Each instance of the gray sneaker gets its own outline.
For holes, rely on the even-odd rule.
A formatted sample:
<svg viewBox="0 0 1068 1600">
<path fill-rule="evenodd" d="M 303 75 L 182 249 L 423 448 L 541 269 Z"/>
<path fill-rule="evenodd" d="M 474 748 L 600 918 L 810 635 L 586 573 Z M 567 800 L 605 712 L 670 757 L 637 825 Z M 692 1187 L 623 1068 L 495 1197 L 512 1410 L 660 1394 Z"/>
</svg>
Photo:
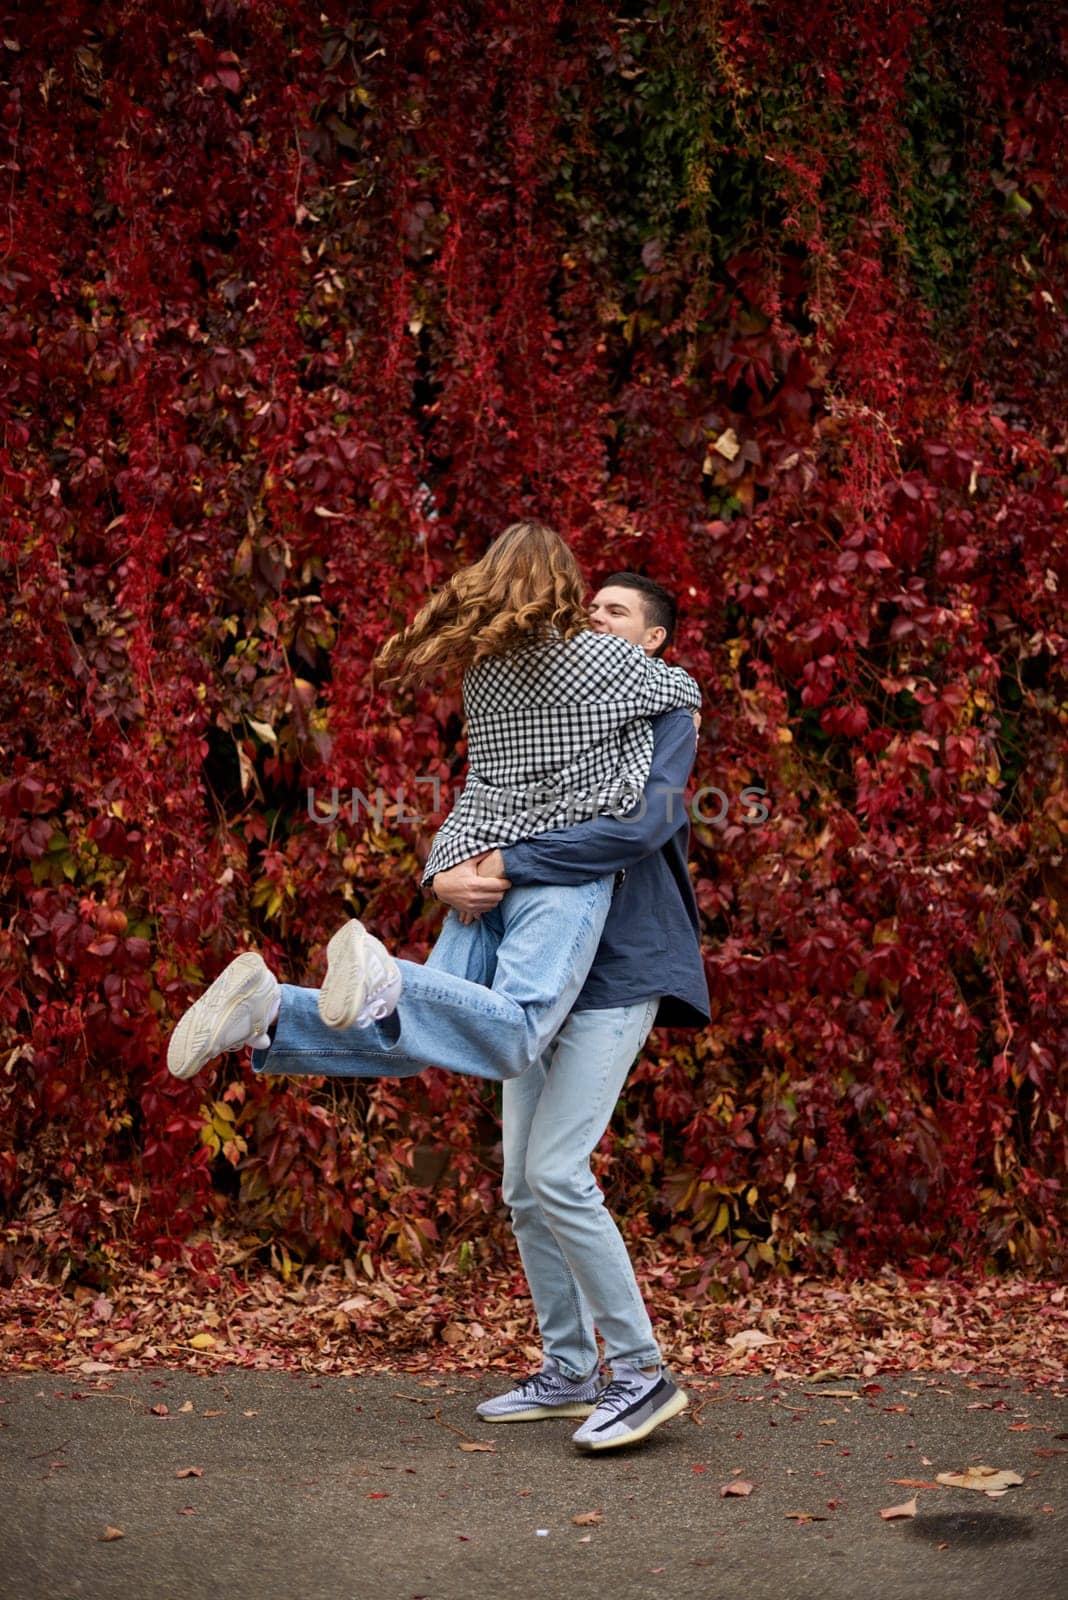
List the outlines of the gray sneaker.
<svg viewBox="0 0 1068 1600">
<path fill-rule="evenodd" d="M 522 1422 L 558 1417 L 587 1417 L 592 1411 L 601 1382 L 597 1368 L 587 1379 L 575 1381 L 563 1376 L 552 1357 L 545 1357 L 540 1372 L 521 1381 L 516 1387 L 505 1393 L 481 1402 L 476 1409 L 480 1419 L 489 1422 Z"/>
<path fill-rule="evenodd" d="M 689 1404 L 687 1395 L 661 1369 L 656 1375 L 649 1375 L 636 1368 L 622 1364 L 613 1368 L 613 1378 L 599 1395 L 595 1407 L 585 1423 L 572 1436 L 574 1444 L 584 1451 L 597 1451 L 629 1445 L 642 1440 L 658 1426 L 684 1410 Z"/>
</svg>

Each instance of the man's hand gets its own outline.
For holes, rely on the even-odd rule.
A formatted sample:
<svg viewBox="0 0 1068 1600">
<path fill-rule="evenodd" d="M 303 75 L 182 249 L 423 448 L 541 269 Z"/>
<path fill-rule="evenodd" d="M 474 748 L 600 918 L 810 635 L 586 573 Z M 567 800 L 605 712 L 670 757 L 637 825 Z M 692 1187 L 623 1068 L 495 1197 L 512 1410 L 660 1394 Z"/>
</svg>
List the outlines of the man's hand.
<svg viewBox="0 0 1068 1600">
<path fill-rule="evenodd" d="M 503 874 L 503 859 L 498 850 L 485 855 L 467 860 L 448 870 L 435 874 L 431 885 L 434 895 L 459 913 L 461 922 L 466 925 L 497 905 L 511 886 L 510 882 Z M 484 869 L 491 863 L 495 870 L 488 872 Z"/>
</svg>

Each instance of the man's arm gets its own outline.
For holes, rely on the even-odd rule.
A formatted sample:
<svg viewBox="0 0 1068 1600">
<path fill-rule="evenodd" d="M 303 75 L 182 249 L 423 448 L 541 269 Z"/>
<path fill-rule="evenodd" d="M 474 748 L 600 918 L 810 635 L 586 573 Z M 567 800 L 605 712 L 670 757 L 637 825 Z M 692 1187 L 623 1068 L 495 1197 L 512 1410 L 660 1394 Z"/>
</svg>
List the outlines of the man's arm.
<svg viewBox="0 0 1068 1600">
<path fill-rule="evenodd" d="M 493 865 L 485 855 L 469 859 L 434 875 L 431 886 L 433 893 L 438 899 L 458 912 L 462 923 L 469 924 L 497 905 L 511 885 L 506 877 L 480 872 L 480 864 Z M 498 852 L 489 852 L 491 857 Z"/>
<path fill-rule="evenodd" d="M 505 878 L 515 885 L 550 884 L 573 885 L 626 868 L 661 848 L 678 829 L 684 813 L 684 793 L 695 758 L 696 742 L 693 714 L 687 710 L 665 712 L 653 720 L 654 750 L 643 802 L 623 819 L 603 816 L 562 829 L 545 832 L 502 851 Z"/>
</svg>

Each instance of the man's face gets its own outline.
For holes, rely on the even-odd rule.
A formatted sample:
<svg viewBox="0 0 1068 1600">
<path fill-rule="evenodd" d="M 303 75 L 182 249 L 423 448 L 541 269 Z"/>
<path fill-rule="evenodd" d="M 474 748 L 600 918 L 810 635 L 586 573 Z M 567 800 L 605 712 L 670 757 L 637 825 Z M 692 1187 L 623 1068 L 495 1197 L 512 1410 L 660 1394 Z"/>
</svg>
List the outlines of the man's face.
<svg viewBox="0 0 1068 1600">
<path fill-rule="evenodd" d="M 663 643 L 666 631 L 661 627 L 650 627 L 647 622 L 643 596 L 639 591 L 620 586 L 606 586 L 596 593 L 588 608 L 592 631 L 603 633 L 612 633 L 640 646 L 647 654 L 652 655 Z"/>
</svg>

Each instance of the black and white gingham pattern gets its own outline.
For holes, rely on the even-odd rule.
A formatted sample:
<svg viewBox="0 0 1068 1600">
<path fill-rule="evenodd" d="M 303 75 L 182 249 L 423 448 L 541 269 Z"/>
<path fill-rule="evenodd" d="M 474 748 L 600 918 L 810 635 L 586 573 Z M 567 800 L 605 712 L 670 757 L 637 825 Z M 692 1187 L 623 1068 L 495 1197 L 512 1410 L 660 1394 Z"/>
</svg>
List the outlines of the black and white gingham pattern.
<svg viewBox="0 0 1068 1600">
<path fill-rule="evenodd" d="M 694 680 L 684 670 L 646 656 L 639 647 L 615 636 L 585 631 L 567 642 L 554 635 L 505 656 L 488 659 L 469 669 L 464 680 L 465 709 L 468 721 L 469 771 L 463 793 L 435 838 L 422 878 L 425 885 L 435 874 L 480 853 L 606 812 L 626 811 L 637 804 L 648 778 L 653 744 L 649 718 L 666 709 L 700 706 L 700 693 Z"/>
</svg>

